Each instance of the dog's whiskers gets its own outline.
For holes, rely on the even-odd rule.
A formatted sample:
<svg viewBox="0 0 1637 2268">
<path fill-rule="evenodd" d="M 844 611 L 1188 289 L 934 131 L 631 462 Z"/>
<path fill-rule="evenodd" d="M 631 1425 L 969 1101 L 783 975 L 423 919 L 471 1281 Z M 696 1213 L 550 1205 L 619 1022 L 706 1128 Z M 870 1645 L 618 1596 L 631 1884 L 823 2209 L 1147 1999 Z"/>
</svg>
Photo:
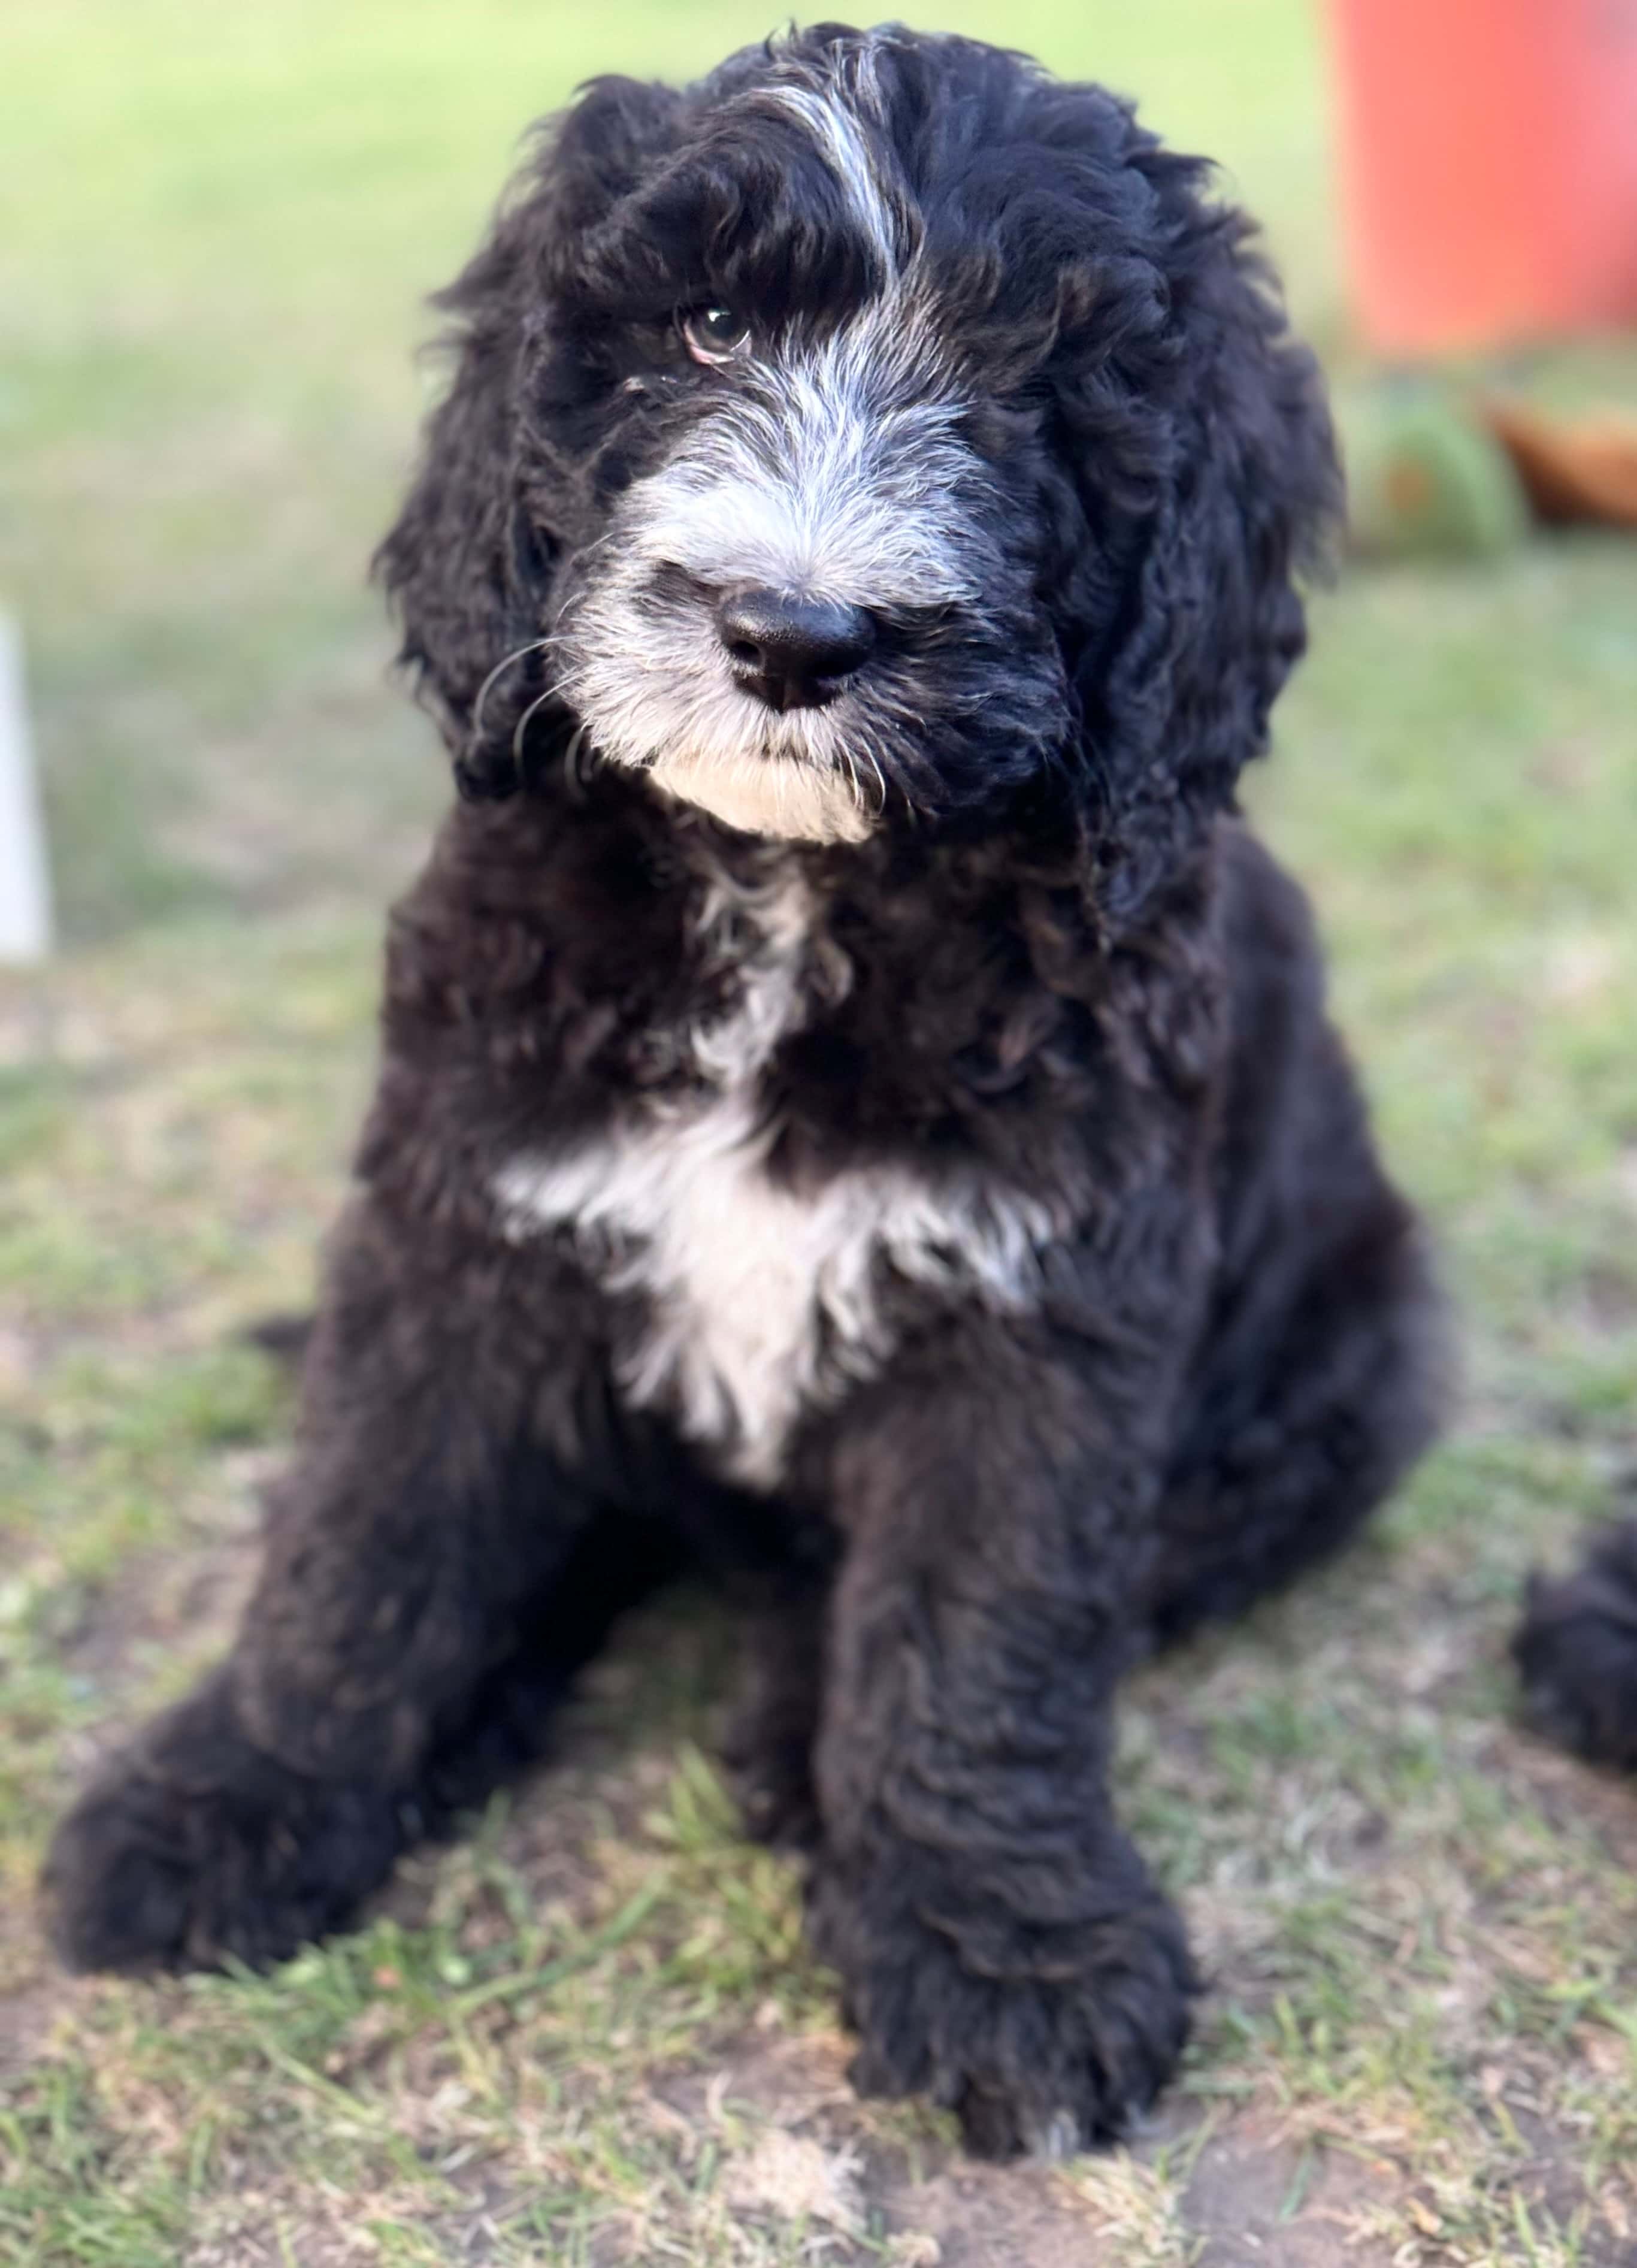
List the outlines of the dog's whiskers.
<svg viewBox="0 0 1637 2268">
<path fill-rule="evenodd" d="M 563 681 L 560 679 L 549 685 L 525 710 L 518 720 L 511 739 L 511 755 L 520 773 L 522 768 L 524 746 L 529 726 L 540 710 L 561 695 Z"/>
<path fill-rule="evenodd" d="M 470 738 L 474 744 L 481 740 L 485 707 L 490 693 L 501 677 L 515 665 L 554 643 L 554 635 L 548 633 L 512 650 L 493 666 L 482 681 L 473 703 L 470 728 Z"/>
<path fill-rule="evenodd" d="M 884 816 L 887 808 L 888 794 L 886 781 L 880 762 L 873 746 L 866 740 L 862 752 L 875 780 L 877 797 L 877 807 L 873 815 L 877 821 Z"/>
<path fill-rule="evenodd" d="M 589 774 L 596 769 L 598 761 L 598 751 L 590 738 L 589 727 L 583 723 L 576 726 L 569 741 L 564 756 L 564 774 L 571 796 L 576 800 L 584 800 Z"/>
</svg>

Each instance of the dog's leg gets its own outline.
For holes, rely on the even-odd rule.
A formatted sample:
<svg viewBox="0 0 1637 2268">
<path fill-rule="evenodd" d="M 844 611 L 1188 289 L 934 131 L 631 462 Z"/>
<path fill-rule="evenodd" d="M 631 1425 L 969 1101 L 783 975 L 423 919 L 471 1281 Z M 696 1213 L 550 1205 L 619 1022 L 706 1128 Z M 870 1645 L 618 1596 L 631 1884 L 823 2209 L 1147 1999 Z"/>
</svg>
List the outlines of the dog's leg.
<svg viewBox="0 0 1637 2268">
<path fill-rule="evenodd" d="M 1112 1815 L 1105 1785 L 1112 1690 L 1130 1654 L 1143 1527 L 1158 1476 L 1149 1410 L 1164 1411 L 1166 1382 L 1145 1395 L 1142 1363 L 1127 1362 L 1111 1391 L 1012 1343 L 940 1352 L 852 1418 L 835 1454 L 836 1515 L 849 1535 L 833 1604 L 817 1775 L 824 1834 L 811 1878 L 810 1916 L 816 1948 L 841 1975 L 846 2010 L 863 2037 L 853 2075 L 863 2092 L 926 2092 L 958 2112 L 968 2146 L 981 2155 L 1063 2152 L 1116 2134 L 1167 2079 L 1186 2040 L 1193 1974 L 1181 1925 Z"/>
<path fill-rule="evenodd" d="M 1162 1540 L 1152 1618 L 1155 1638 L 1165 1644 L 1205 1619 L 1232 1616 L 1341 1546 L 1425 1447 L 1436 1430 L 1444 1394 L 1443 1316 L 1416 1222 L 1394 1193 L 1377 1180 L 1351 1233 L 1315 1255 L 1265 1249 L 1257 1257 L 1264 1287 L 1293 1275 L 1296 1287 L 1272 1316 L 1226 1335 L 1211 1353 L 1158 1513 Z"/>
<path fill-rule="evenodd" d="M 814 1574 L 810 1587 L 786 1587 L 755 1601 L 747 1623 L 743 1683 L 723 1746 L 723 1756 L 749 1834 L 778 1848 L 811 1849 L 821 1833 L 812 1767 L 823 1689 L 823 1659 L 827 1587 Z"/>
<path fill-rule="evenodd" d="M 266 1563 L 231 1654 L 198 1689 L 115 1755 L 60 1828 L 46 1869 L 45 1891 L 56 1943 L 77 1967 L 113 1968 L 273 1961 L 344 1923 L 442 1807 L 529 1753 L 544 1708 L 612 1609 L 606 1583 L 576 1607 L 553 1604 L 553 1587 L 571 1577 L 598 1506 L 575 1458 L 576 1410 L 596 1397 L 584 1377 L 591 1360 L 543 1306 L 540 1262 L 503 1248 L 488 1252 L 388 1219 L 367 1202 L 351 1218 L 339 1245 L 307 1368 L 298 1457 L 269 1524 Z M 518 1646 L 532 1639 L 529 1696 L 517 1681 Z"/>
</svg>

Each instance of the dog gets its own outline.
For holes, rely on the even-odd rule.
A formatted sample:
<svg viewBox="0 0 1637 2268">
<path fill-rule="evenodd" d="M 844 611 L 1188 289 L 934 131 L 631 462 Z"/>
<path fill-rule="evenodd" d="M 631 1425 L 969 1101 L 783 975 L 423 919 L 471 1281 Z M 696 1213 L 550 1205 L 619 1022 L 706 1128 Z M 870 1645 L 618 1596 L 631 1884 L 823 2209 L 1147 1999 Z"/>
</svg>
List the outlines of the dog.
<svg viewBox="0 0 1637 2268">
<path fill-rule="evenodd" d="M 448 739 L 461 792 L 389 932 L 380 1077 L 307 1355 L 294 1465 L 270 1509 L 264 1567 L 229 1659 L 104 1769 L 58 1830 L 45 1879 L 57 1944 L 84 1968 L 274 1962 L 350 1920 L 407 1845 L 537 1755 L 552 1706 L 625 1604 L 683 1563 L 713 1572 L 745 1604 L 746 1695 L 726 1748 L 752 1830 L 804 1852 L 811 1942 L 839 1977 L 859 2088 L 952 2106 L 974 2153 L 1059 2152 L 1119 2134 L 1176 2066 L 1198 1983 L 1179 1919 L 1113 1815 L 1107 1784 L 1114 1691 L 1141 1654 L 1277 1587 L 1347 1539 L 1434 1435 L 1441 1405 L 1441 1311 L 1420 1226 L 1377 1164 L 1360 1093 L 1325 1011 L 1305 899 L 1235 815 L 1235 784 L 1306 637 L 1299 579 L 1323 563 L 1340 487 L 1322 387 L 1243 218 L 1108 93 L 967 39 L 820 26 L 743 51 L 687 88 L 596 80 L 540 136 L 481 251 L 446 293 L 455 370 L 378 569 L 402 621 L 402 658 Z"/>
</svg>

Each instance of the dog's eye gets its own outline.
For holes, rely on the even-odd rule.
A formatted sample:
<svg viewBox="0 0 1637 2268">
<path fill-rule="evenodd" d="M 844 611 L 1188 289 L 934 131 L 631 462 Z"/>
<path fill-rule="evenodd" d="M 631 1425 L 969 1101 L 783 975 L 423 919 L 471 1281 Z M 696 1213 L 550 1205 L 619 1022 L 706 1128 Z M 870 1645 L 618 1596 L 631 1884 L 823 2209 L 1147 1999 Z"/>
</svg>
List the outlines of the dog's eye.
<svg viewBox="0 0 1637 2268">
<path fill-rule="evenodd" d="M 749 353 L 751 343 L 751 325 L 734 310 L 720 305 L 686 310 L 679 318 L 679 328 L 689 352 L 696 361 L 714 367 L 742 358 Z"/>
</svg>

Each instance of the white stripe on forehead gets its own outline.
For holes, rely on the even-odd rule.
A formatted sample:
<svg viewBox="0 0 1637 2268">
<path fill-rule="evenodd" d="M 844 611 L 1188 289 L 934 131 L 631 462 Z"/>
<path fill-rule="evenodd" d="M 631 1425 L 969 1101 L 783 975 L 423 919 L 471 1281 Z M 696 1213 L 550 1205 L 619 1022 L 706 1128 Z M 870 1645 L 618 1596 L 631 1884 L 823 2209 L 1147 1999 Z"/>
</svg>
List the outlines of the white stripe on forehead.
<svg viewBox="0 0 1637 2268">
<path fill-rule="evenodd" d="M 870 324 L 864 338 L 841 331 L 809 353 L 775 363 L 698 429 L 666 467 L 635 485 L 628 504 L 629 560 L 670 561 L 716 586 L 742 579 L 794 588 L 877 609 L 970 604 L 981 586 L 968 532 L 981 469 L 958 434 L 958 408 L 946 398 L 902 400 L 915 357 L 891 326 Z"/>
<path fill-rule="evenodd" d="M 857 120 L 837 90 L 825 95 L 797 86 L 777 86 L 766 91 L 765 99 L 798 118 L 809 129 L 843 187 L 852 208 L 877 251 L 886 276 L 891 278 L 898 266 L 898 246 L 892 215 L 867 142 Z"/>
</svg>

